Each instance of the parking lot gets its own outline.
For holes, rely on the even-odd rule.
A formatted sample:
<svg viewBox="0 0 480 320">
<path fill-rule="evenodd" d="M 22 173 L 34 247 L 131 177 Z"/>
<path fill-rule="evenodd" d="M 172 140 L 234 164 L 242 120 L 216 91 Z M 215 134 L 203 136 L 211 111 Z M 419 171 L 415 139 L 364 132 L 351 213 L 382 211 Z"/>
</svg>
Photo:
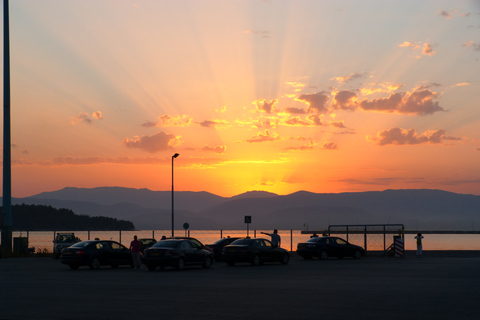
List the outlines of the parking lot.
<svg viewBox="0 0 480 320">
<path fill-rule="evenodd" d="M 275 263 L 255 267 L 243 263 L 231 268 L 217 261 L 211 269 L 191 268 L 181 271 L 170 269 L 152 272 L 127 268 L 112 269 L 104 266 L 98 270 L 90 270 L 85 266 L 75 271 L 51 258 L 16 258 L 0 260 L 0 319 L 130 319 L 311 319 L 315 318 L 344 319 L 478 319 L 480 308 L 478 301 L 478 289 L 480 285 L 480 253 L 471 253 L 430 254 L 426 252 L 424 258 L 418 259 L 411 253 L 405 258 L 390 258 L 368 257 L 357 260 L 352 259 L 304 260 L 293 254 L 288 266 Z"/>
</svg>

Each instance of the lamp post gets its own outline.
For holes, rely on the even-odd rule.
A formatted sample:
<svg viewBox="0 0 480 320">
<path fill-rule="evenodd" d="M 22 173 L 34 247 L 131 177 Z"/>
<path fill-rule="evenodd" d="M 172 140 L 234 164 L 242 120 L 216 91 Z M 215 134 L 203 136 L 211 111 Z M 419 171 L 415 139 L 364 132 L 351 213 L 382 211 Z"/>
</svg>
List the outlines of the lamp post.
<svg viewBox="0 0 480 320">
<path fill-rule="evenodd" d="M 174 237 L 174 159 L 178 157 L 179 155 L 180 154 L 176 153 L 172 156 L 172 193 L 171 191 L 172 197 L 172 208 L 171 223 L 171 227 L 172 237 Z"/>
<path fill-rule="evenodd" d="M 10 52 L 9 29 L 9 1 L 5 0 L 3 8 L 4 38 L 4 42 L 3 53 L 4 57 L 3 72 L 3 77 L 4 81 L 3 88 L 4 112 L 4 120 L 3 131 L 4 135 L 3 140 L 3 212 L 0 216 L 0 224 L 2 228 L 1 236 L 1 240 L 2 251 L 6 254 L 11 254 L 12 250 L 12 229 L 11 194 L 11 144 L 10 111 Z"/>
</svg>

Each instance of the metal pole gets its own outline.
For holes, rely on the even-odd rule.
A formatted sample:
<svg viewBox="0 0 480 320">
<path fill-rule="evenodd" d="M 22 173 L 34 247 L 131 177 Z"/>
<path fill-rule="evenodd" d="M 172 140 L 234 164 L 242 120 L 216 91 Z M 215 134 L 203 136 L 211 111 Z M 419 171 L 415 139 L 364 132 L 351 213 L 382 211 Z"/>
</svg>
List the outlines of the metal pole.
<svg viewBox="0 0 480 320">
<path fill-rule="evenodd" d="M 11 201 L 11 145 L 10 112 L 10 63 L 9 18 L 9 0 L 4 0 L 4 5 L 3 9 L 4 15 L 4 66 L 4 89 L 3 93 L 4 99 L 4 125 L 3 154 L 3 216 L 1 222 L 2 229 L 1 238 L 2 251 L 9 256 L 12 252 L 12 228 L 13 224 L 12 220 Z"/>
<path fill-rule="evenodd" d="M 180 155 L 177 153 L 175 153 L 172 157 L 172 193 L 171 191 L 172 197 L 172 204 L 171 225 L 171 232 L 173 238 L 174 236 L 174 159 Z"/>
</svg>

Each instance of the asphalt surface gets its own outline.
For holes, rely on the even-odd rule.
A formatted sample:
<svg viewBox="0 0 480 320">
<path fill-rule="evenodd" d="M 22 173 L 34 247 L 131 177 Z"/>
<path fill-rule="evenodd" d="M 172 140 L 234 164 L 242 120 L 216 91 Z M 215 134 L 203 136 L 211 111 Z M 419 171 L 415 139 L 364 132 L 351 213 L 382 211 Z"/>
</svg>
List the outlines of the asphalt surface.
<svg viewBox="0 0 480 320">
<path fill-rule="evenodd" d="M 480 319 L 479 291 L 480 285 L 480 252 L 457 252 L 433 253 L 425 252 L 423 258 L 418 259 L 411 253 L 404 258 L 366 257 L 359 260 L 347 259 L 311 260 L 305 261 L 293 253 L 289 265 L 275 263 L 254 267 L 248 264 L 239 264 L 233 267 L 217 261 L 211 269 L 191 268 L 180 271 L 169 269 L 155 271 L 137 270 L 125 267 L 117 269 L 103 267 L 98 270 L 90 270 L 86 266 L 74 271 L 53 258 L 13 258 L 0 260 L 0 319 L 60 319 L 64 320 L 83 319 L 210 319 L 404 319 Z"/>
</svg>

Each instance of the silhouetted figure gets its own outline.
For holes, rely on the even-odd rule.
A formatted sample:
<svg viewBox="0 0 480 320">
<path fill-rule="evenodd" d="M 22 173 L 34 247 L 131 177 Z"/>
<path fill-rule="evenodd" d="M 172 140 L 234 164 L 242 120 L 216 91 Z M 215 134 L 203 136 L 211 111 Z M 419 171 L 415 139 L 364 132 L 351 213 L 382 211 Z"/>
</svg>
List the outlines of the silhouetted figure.
<svg viewBox="0 0 480 320">
<path fill-rule="evenodd" d="M 422 255 L 422 239 L 424 238 L 421 233 L 418 233 L 416 237 L 415 237 L 417 244 L 417 249 L 416 254 L 417 258 L 421 257 Z"/>
<path fill-rule="evenodd" d="M 313 233 L 313 235 L 309 238 L 315 238 L 319 236 L 315 233 Z"/>
<path fill-rule="evenodd" d="M 161 238 L 161 240 L 166 240 L 167 239 L 165 235 L 164 234 Z"/>
<path fill-rule="evenodd" d="M 141 244 L 136 235 L 135 234 L 134 239 L 130 244 L 130 249 L 132 253 L 132 257 L 134 266 L 134 269 L 140 269 L 141 265 L 141 261 L 140 250 Z"/>
<path fill-rule="evenodd" d="M 271 237 L 271 241 L 274 246 L 280 247 L 281 245 L 281 238 L 279 234 L 278 236 L 278 232 L 277 229 L 274 229 L 273 233 L 271 234 L 264 232 L 260 232 L 263 234 L 267 235 Z"/>
</svg>

